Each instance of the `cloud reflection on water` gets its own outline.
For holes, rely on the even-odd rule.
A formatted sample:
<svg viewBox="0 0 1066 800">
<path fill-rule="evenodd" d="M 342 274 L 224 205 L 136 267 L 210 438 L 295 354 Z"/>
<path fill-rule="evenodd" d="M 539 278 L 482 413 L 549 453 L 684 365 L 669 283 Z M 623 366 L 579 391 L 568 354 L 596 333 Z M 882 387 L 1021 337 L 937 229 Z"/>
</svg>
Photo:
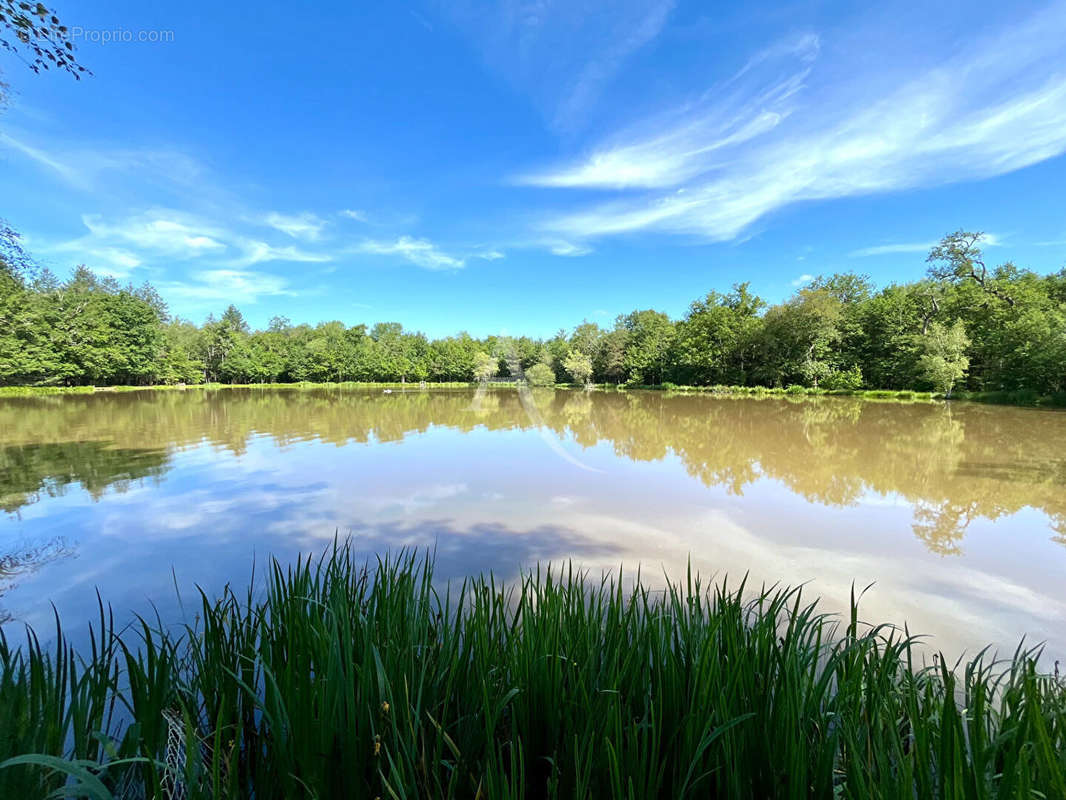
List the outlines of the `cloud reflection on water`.
<svg viewBox="0 0 1066 800">
<path fill-rule="evenodd" d="M 689 560 L 703 572 L 794 584 L 808 580 L 830 609 L 844 608 L 852 584 L 877 583 L 863 604 L 866 618 L 911 623 L 911 629 L 935 634 L 937 645 L 952 653 L 992 641 L 1011 648 L 1022 633 L 1049 641 L 1061 653 L 1066 610 L 1059 594 L 1066 552 L 1055 536 L 1066 529 L 1066 462 L 1055 442 L 1066 441 L 1066 414 L 976 406 L 900 405 L 833 399 L 800 402 L 668 396 L 660 393 L 601 394 L 534 392 L 544 425 L 533 428 L 516 395 L 503 389 L 472 407 L 470 392 L 379 393 L 257 390 L 78 397 L 0 404 L 0 492 L 12 512 L 0 524 L 0 545 L 67 535 L 79 554 L 26 577 L 3 601 L 21 619 L 47 625 L 49 599 L 66 615 L 82 618 L 96 585 L 117 610 L 146 610 L 149 597 L 165 613 L 177 613 L 171 564 L 184 593 L 196 583 L 211 591 L 249 578 L 251 560 L 319 552 L 337 535 L 350 535 L 366 555 L 400 547 L 434 548 L 442 579 L 490 570 L 506 579 L 534 562 L 573 560 L 595 571 L 642 564 L 646 578 L 682 574 Z M 579 469 L 544 446 L 544 435 L 592 469 Z"/>
</svg>

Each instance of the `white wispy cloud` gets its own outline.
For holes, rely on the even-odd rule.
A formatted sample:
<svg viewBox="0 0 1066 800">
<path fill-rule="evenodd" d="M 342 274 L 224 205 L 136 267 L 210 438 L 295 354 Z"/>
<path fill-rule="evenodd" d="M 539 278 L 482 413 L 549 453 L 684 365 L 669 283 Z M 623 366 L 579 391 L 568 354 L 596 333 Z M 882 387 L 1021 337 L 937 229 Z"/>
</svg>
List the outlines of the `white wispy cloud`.
<svg viewBox="0 0 1066 800">
<path fill-rule="evenodd" d="M 72 187 L 84 191 L 99 190 L 102 177 L 110 173 L 136 176 L 141 181 L 170 184 L 175 187 L 187 187 L 194 183 L 201 194 L 204 190 L 204 168 L 198 161 L 184 153 L 168 149 L 151 148 L 97 147 L 59 143 L 39 136 L 16 130 L 0 133 L 0 146 L 27 158 L 39 167 L 53 174 Z"/>
<path fill-rule="evenodd" d="M 104 273 L 124 277 L 137 268 L 148 266 L 163 267 L 172 262 L 199 262 L 227 270 L 240 269 L 266 262 L 322 263 L 333 259 L 330 252 L 305 250 L 289 244 L 276 245 L 246 232 L 236 230 L 191 214 L 171 209 L 152 209 L 147 211 L 123 217 L 106 218 L 99 214 L 85 214 L 81 219 L 88 233 L 75 239 L 58 242 L 34 242 L 34 247 L 44 253 L 70 257 Z"/>
<path fill-rule="evenodd" d="M 466 259 L 447 254 L 427 239 L 403 235 L 392 241 L 374 240 L 366 240 L 359 245 L 357 250 L 362 253 L 397 256 L 420 267 L 431 270 L 453 270 L 465 267 Z"/>
<path fill-rule="evenodd" d="M 226 248 L 221 240 L 226 234 L 222 229 L 199 221 L 183 213 L 170 211 L 151 211 L 140 215 L 112 222 L 107 221 L 99 214 L 83 214 L 82 221 L 93 239 L 104 242 L 112 241 L 161 254 L 182 259 L 196 258 L 210 252 L 218 252 Z"/>
<path fill-rule="evenodd" d="M 267 225 L 293 238 L 314 241 L 318 240 L 327 222 L 316 215 L 308 212 L 296 215 L 287 215 L 276 212 L 272 212 L 266 215 L 265 220 Z"/>
<path fill-rule="evenodd" d="M 810 274 L 802 274 L 796 278 L 791 281 L 792 285 L 797 287 L 802 286 L 808 283 L 814 279 L 814 276 Z"/>
<path fill-rule="evenodd" d="M 274 261 L 281 261 L 305 263 L 322 263 L 331 261 L 333 257 L 330 253 L 305 251 L 293 246 L 276 246 L 260 240 L 240 237 L 236 239 L 233 246 L 241 252 L 228 263 L 234 266 L 249 266 L 260 263 Z"/>
<path fill-rule="evenodd" d="M 938 242 L 930 240 L 925 242 L 892 243 L 867 247 L 854 250 L 849 253 L 848 257 L 866 257 L 896 254 L 921 253 L 928 253 Z M 1002 244 L 1002 238 L 994 234 L 983 234 L 980 244 L 983 247 L 994 247 Z"/>
<path fill-rule="evenodd" d="M 592 252 L 592 248 L 585 244 L 578 244 L 567 241 L 552 242 L 548 246 L 549 252 L 555 255 L 566 257 L 574 257 L 586 255 Z"/>
<path fill-rule="evenodd" d="M 413 9 L 409 9 L 409 12 L 415 21 L 429 32 L 433 32 L 433 25 L 426 17 Z"/>
<path fill-rule="evenodd" d="M 617 198 L 545 220 L 543 229 L 577 240 L 643 230 L 695 235 L 712 240 L 732 240 L 758 220 L 779 209 L 798 202 L 888 192 L 996 176 L 1066 152 L 1066 52 L 1060 44 L 1066 37 L 1066 7 L 1059 3 L 994 36 L 969 40 L 963 50 L 871 97 L 856 89 L 877 83 L 855 64 L 826 65 L 835 78 L 832 91 L 813 92 L 809 85 L 822 65 L 818 40 L 811 36 L 761 52 L 731 78 L 685 106 L 611 137 L 584 158 L 561 167 L 524 174 L 519 181 L 550 187 L 571 187 L 619 190 Z"/>
<path fill-rule="evenodd" d="M 751 86 L 755 79 L 742 84 L 740 78 L 768 59 L 768 55 L 758 56 L 730 79 L 715 87 L 681 112 L 671 110 L 615 135 L 612 142 L 575 164 L 556 169 L 518 176 L 517 183 L 549 187 L 625 189 L 673 187 L 720 166 L 721 151 L 727 151 L 770 132 L 791 115 L 796 102 L 795 96 L 802 88 L 812 54 L 805 50 L 799 53 L 793 48 L 774 49 L 767 51 L 798 59 L 796 71 L 786 75 L 769 77 L 766 85 Z"/>
<path fill-rule="evenodd" d="M 613 32 L 598 52 L 593 52 L 577 73 L 574 81 L 567 89 L 555 113 L 554 122 L 563 129 L 574 127 L 583 117 L 602 89 L 614 76 L 629 57 L 658 36 L 673 8 L 673 1 L 645 3 L 631 23 L 625 23 Z"/>
<path fill-rule="evenodd" d="M 31 145 L 6 133 L 0 133 L 0 144 L 30 159 L 39 165 L 53 172 L 67 182 L 82 187 L 87 186 L 86 176 L 78 168 L 62 159 L 58 158 L 42 149 Z"/>
<path fill-rule="evenodd" d="M 356 209 L 344 209 L 339 212 L 341 215 L 356 221 L 365 223 L 369 221 L 368 215 L 365 211 Z"/>
<path fill-rule="evenodd" d="M 97 273 L 116 278 L 128 278 L 145 263 L 139 256 L 128 250 L 117 247 L 86 245 L 74 242 L 65 242 L 51 247 L 45 245 L 41 251 L 50 255 L 59 255 L 65 259 L 87 264 Z"/>
<path fill-rule="evenodd" d="M 573 130 L 581 126 L 602 93 L 629 58 L 658 37 L 667 22 L 674 5 L 673 0 L 617 0 L 609 4 L 580 0 L 561 3 L 508 0 L 488 5 L 474 0 L 453 0 L 440 4 L 442 12 L 449 15 L 480 52 L 489 67 L 525 94 L 556 130 Z"/>
<path fill-rule="evenodd" d="M 932 241 L 927 242 L 903 243 L 887 244 L 867 247 L 854 250 L 847 254 L 851 257 L 865 257 L 895 254 L 918 253 L 927 252 L 937 244 Z"/>
<path fill-rule="evenodd" d="M 798 61 L 809 63 L 814 61 L 820 53 L 822 43 L 820 37 L 812 31 L 806 31 L 777 41 L 755 53 L 731 80 L 736 81 L 764 63 L 775 61 L 784 57 L 795 57 Z"/>
<path fill-rule="evenodd" d="M 279 276 L 255 271 L 224 269 L 212 269 L 192 272 L 190 281 L 177 281 L 160 283 L 159 288 L 169 297 L 208 303 L 222 303 L 255 304 L 261 297 L 294 294 L 285 279 Z"/>
</svg>

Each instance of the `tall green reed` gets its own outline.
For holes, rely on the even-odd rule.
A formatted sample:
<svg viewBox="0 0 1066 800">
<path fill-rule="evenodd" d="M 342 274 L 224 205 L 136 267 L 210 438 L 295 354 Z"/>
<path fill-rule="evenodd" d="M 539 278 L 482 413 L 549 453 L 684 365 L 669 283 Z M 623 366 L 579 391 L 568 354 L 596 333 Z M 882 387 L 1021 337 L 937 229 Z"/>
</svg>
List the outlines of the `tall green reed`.
<svg viewBox="0 0 1066 800">
<path fill-rule="evenodd" d="M 857 597 L 847 620 L 823 613 L 798 590 L 704 583 L 691 573 L 657 591 L 638 576 L 608 575 L 596 580 L 572 567 L 536 569 L 507 585 L 488 575 L 443 588 L 433 582 L 432 560 L 407 552 L 366 564 L 340 543 L 321 558 L 271 564 L 262 587 L 199 598 L 198 622 L 176 633 L 145 621 L 119 635 L 103 610 L 84 661 L 71 650 L 58 627 L 54 649 L 44 649 L 32 633 L 19 649 L 0 636 L 0 760 L 32 753 L 91 770 L 116 798 L 131 796 L 229 798 L 547 798 L 764 797 L 951 798 L 1066 797 L 1066 685 L 1039 670 L 1037 651 L 1020 649 L 1002 664 L 983 652 L 966 664 L 917 664 L 919 646 L 905 631 L 860 623 Z M 0 798 L 80 791 L 56 761 L 0 767 Z"/>
</svg>

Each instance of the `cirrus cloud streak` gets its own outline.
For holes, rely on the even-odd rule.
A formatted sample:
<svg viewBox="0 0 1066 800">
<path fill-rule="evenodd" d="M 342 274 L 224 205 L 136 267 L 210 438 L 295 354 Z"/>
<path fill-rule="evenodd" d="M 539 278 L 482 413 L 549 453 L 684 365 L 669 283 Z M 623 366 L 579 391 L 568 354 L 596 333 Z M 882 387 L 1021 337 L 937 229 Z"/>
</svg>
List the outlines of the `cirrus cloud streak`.
<svg viewBox="0 0 1066 800">
<path fill-rule="evenodd" d="M 796 203 L 875 194 L 991 177 L 1020 169 L 1066 152 L 1066 53 L 1060 45 L 1066 37 L 1066 6 L 1052 6 L 997 36 L 969 43 L 965 49 L 869 100 L 858 92 L 821 93 L 812 88 L 821 69 L 818 37 L 804 36 L 791 45 L 770 48 L 695 102 L 618 135 L 576 163 L 521 176 L 518 182 L 546 187 L 615 190 L 617 197 L 544 220 L 542 229 L 577 241 L 643 230 L 690 235 L 714 241 L 732 240 L 766 215 Z M 854 75 L 853 86 L 870 76 Z"/>
</svg>

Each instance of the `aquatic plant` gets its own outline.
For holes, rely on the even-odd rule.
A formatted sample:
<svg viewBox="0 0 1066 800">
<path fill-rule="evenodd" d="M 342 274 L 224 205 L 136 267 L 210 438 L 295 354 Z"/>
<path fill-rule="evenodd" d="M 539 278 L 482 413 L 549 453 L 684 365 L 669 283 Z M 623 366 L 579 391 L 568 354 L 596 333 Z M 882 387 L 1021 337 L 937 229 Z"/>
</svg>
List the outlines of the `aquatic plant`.
<svg viewBox="0 0 1066 800">
<path fill-rule="evenodd" d="M 144 621 L 121 635 L 103 609 L 83 661 L 70 649 L 57 622 L 56 645 L 46 650 L 32 633 L 20 648 L 0 634 L 0 768 L 0 796 L 173 796 L 225 798 L 692 797 L 1006 798 L 1066 796 L 1066 687 L 1060 677 L 1041 673 L 1037 651 L 1020 649 L 1003 663 L 983 652 L 967 664 L 922 663 L 914 637 L 888 626 L 862 623 L 855 595 L 847 619 L 823 613 L 798 590 L 706 583 L 691 573 L 657 591 L 638 575 L 592 577 L 571 567 L 535 569 L 511 585 L 485 575 L 448 588 L 433 583 L 432 561 L 407 552 L 366 565 L 340 543 L 320 559 L 270 565 L 264 586 L 199 598 L 198 620 L 178 632 Z"/>
</svg>

